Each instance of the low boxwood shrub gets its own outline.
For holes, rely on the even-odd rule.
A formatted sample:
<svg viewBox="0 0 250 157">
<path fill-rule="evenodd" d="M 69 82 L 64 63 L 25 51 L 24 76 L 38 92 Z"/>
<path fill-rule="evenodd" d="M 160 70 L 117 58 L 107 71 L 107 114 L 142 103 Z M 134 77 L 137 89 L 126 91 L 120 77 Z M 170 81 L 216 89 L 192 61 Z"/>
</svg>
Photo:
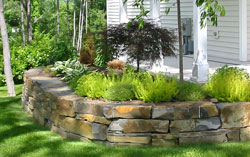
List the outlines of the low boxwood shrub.
<svg viewBox="0 0 250 157">
<path fill-rule="evenodd" d="M 232 67 L 224 66 L 224 67 L 217 69 L 215 73 L 209 77 L 208 83 L 206 84 L 206 88 L 208 91 L 210 96 L 216 98 L 220 101 L 226 102 L 230 102 L 249 101 L 250 99 L 250 87 L 249 74 L 243 69 L 241 69 L 237 67 Z"/>
<path fill-rule="evenodd" d="M 105 93 L 104 96 L 105 99 L 109 100 L 118 101 L 122 101 L 131 100 L 135 98 L 135 95 L 133 89 L 133 85 L 128 83 L 119 83 L 114 85 L 109 88 L 108 89 Z"/>
<path fill-rule="evenodd" d="M 177 79 L 175 78 L 170 78 L 165 76 L 161 73 L 159 73 L 155 75 L 151 75 L 150 72 L 144 72 L 140 80 L 135 81 L 135 90 L 134 88 L 136 98 L 138 99 L 142 99 L 145 102 L 152 102 L 156 103 L 166 101 L 170 101 L 176 96 L 178 92 L 177 85 Z"/>
<path fill-rule="evenodd" d="M 187 82 L 180 82 L 178 85 L 178 92 L 177 97 L 176 95 L 177 100 L 186 101 L 200 101 L 205 99 L 207 94 L 206 95 L 205 87 L 197 83 Z"/>
</svg>

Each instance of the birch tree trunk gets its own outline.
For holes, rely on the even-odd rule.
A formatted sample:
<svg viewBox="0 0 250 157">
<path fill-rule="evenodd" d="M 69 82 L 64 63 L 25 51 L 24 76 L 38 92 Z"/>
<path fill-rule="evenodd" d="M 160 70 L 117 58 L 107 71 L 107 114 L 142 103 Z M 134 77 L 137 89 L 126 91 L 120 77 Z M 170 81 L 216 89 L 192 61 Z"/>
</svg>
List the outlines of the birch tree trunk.
<svg viewBox="0 0 250 157">
<path fill-rule="evenodd" d="M 23 43 L 23 46 L 27 45 L 26 44 L 25 32 L 24 19 L 24 5 L 23 0 L 20 0 L 21 16 L 20 14 L 21 18 L 21 31 Z"/>
<path fill-rule="evenodd" d="M 180 0 L 177 0 L 177 10 L 178 22 L 178 26 L 179 42 L 179 69 L 180 77 L 180 81 L 183 81 L 184 80 L 183 75 L 183 42 L 182 33 L 181 18 L 181 11 L 180 4 Z"/>
<path fill-rule="evenodd" d="M 4 67 L 4 71 L 6 79 L 7 86 L 8 90 L 8 95 L 11 96 L 16 96 L 15 88 L 13 78 L 11 66 L 10 50 L 9 45 L 7 29 L 5 21 L 4 14 L 3 0 L 0 0 L 0 25 L 2 40 L 3 45 L 3 49 Z"/>
<path fill-rule="evenodd" d="M 77 47 L 78 55 L 80 53 L 81 45 L 81 39 L 83 27 L 83 18 L 84 20 L 83 14 L 84 16 L 83 7 L 83 0 L 81 0 L 80 4 L 80 8 L 79 21 L 79 26 L 78 31 L 79 29 L 78 40 Z"/>
<path fill-rule="evenodd" d="M 76 35 L 76 0 L 74 0 L 74 12 L 73 15 L 74 13 L 73 17 L 74 15 L 73 19 L 74 17 L 73 22 L 73 47 L 75 47 Z"/>
<path fill-rule="evenodd" d="M 60 5 L 59 7 L 60 3 L 59 0 L 57 0 L 57 41 L 59 41 L 60 35 Z"/>
<path fill-rule="evenodd" d="M 70 36 L 70 24 L 69 26 L 70 22 L 69 24 L 70 19 L 69 15 L 70 16 L 69 4 L 69 0 L 67 0 L 66 5 L 67 3 L 67 22 L 68 20 L 67 25 L 67 39 L 69 42 Z"/>
<path fill-rule="evenodd" d="M 32 34 L 33 28 L 32 28 L 31 13 L 31 0 L 26 0 L 27 14 L 26 12 L 27 20 L 27 25 L 28 39 L 29 44 L 33 39 Z"/>
<path fill-rule="evenodd" d="M 83 10 L 85 5 L 87 2 L 87 0 L 85 0 L 84 6 L 82 8 L 82 15 L 80 16 L 82 16 L 81 20 L 81 24 L 80 33 L 81 31 L 79 38 L 79 52 L 78 53 L 80 54 L 82 43 L 82 36 L 83 32 L 82 34 L 83 30 L 84 18 L 84 10 Z"/>
</svg>

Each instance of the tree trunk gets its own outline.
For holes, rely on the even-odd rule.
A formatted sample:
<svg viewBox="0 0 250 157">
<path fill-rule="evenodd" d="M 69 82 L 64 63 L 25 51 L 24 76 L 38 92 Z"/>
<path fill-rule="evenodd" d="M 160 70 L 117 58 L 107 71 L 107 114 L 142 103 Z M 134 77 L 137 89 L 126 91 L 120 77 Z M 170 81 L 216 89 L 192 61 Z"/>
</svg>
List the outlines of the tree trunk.
<svg viewBox="0 0 250 157">
<path fill-rule="evenodd" d="M 24 5 L 23 0 L 20 0 L 21 16 L 20 14 L 21 18 L 21 31 L 23 43 L 23 46 L 27 45 L 26 44 L 25 32 L 24 19 L 24 6 L 23 8 Z"/>
<path fill-rule="evenodd" d="M 33 28 L 32 28 L 31 13 L 31 0 L 26 0 L 27 14 L 26 12 L 27 20 L 27 25 L 28 39 L 29 44 L 33 39 L 32 34 Z"/>
<path fill-rule="evenodd" d="M 80 7 L 79 22 L 79 27 L 78 31 L 79 29 L 78 40 L 77 48 L 78 54 L 80 54 L 81 46 L 82 35 L 83 25 L 84 18 L 83 5 L 83 1 L 81 0 Z"/>
<path fill-rule="evenodd" d="M 181 11 L 180 4 L 180 0 L 177 0 L 177 9 L 178 15 L 177 13 L 178 19 L 178 26 L 179 42 L 179 65 L 180 81 L 182 82 L 184 78 L 183 77 L 183 45 L 182 32 L 181 17 Z"/>
<path fill-rule="evenodd" d="M 73 17 L 74 15 L 73 19 L 74 17 L 73 22 L 73 28 L 74 26 L 73 31 L 73 47 L 75 47 L 76 35 L 76 0 L 74 0 L 74 13 Z"/>
<path fill-rule="evenodd" d="M 86 19 L 85 21 L 86 25 L 86 29 L 85 27 L 86 31 L 86 35 L 88 32 L 88 0 L 86 0 Z"/>
<path fill-rule="evenodd" d="M 59 4 L 60 6 L 59 0 L 57 0 L 57 41 L 59 41 L 60 35 L 60 7 Z"/>
<path fill-rule="evenodd" d="M 70 22 L 69 24 L 70 19 L 69 15 L 70 16 L 69 2 L 69 0 L 67 0 L 66 4 L 67 2 L 67 22 L 68 20 L 67 25 L 67 39 L 69 42 L 70 36 L 70 24 L 69 26 Z"/>
<path fill-rule="evenodd" d="M 10 49 L 9 45 L 7 29 L 5 21 L 4 14 L 3 0 L 0 0 L 0 25 L 2 40 L 3 45 L 3 49 L 4 67 L 4 71 L 6 79 L 7 86 L 8 90 L 8 95 L 11 96 L 16 96 L 15 88 L 13 78 L 11 66 Z"/>
</svg>

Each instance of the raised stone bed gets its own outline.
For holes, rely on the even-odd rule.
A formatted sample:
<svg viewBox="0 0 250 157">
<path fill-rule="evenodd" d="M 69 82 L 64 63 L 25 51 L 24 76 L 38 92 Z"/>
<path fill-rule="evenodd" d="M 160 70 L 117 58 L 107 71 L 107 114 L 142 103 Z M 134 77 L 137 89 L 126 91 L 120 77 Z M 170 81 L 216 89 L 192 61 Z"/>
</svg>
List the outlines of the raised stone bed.
<svg viewBox="0 0 250 157">
<path fill-rule="evenodd" d="M 56 78 L 51 77 L 44 73 L 40 68 L 27 71 L 24 75 L 24 83 L 22 100 L 23 108 L 33 116 L 34 120 L 64 137 L 75 140 L 102 142 L 109 145 L 142 145 L 165 146 L 170 146 L 182 144 L 218 143 L 232 141 L 245 141 L 250 140 L 250 102 L 240 103 L 220 103 L 216 104 L 211 102 L 172 102 L 156 104 L 146 104 L 140 101 L 122 102 L 109 102 L 105 101 L 88 99 L 77 96 L 65 83 Z"/>
</svg>

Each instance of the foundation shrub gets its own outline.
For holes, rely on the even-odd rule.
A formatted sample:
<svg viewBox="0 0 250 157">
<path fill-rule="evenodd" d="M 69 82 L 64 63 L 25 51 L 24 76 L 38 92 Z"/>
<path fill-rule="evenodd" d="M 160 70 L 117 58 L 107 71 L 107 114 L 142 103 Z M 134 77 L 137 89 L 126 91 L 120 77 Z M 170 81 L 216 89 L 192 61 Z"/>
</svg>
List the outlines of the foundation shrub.
<svg viewBox="0 0 250 157">
<path fill-rule="evenodd" d="M 105 99 L 109 100 L 118 101 L 122 101 L 131 100 L 135 98 L 134 92 L 133 89 L 133 85 L 128 83 L 118 83 L 120 84 L 116 84 L 112 86 L 105 92 L 104 97 Z"/>
<path fill-rule="evenodd" d="M 249 74 L 243 69 L 241 69 L 237 67 L 232 67 L 224 66 L 224 67 L 217 69 L 215 73 L 209 77 L 208 83 L 206 84 L 206 88 L 208 91 L 210 96 L 216 98 L 220 101 L 226 102 L 230 102 L 249 101 L 250 99 L 250 89 Z"/>
<path fill-rule="evenodd" d="M 161 73 L 159 73 L 155 75 L 151 75 L 150 72 L 146 72 L 140 77 L 141 78 L 134 81 L 135 85 L 134 92 L 135 90 L 135 95 L 137 99 L 141 99 L 145 102 L 152 102 L 156 103 L 166 101 L 170 101 L 176 96 L 178 92 L 177 85 L 177 79 L 175 78 L 170 78 L 165 76 Z"/>
<path fill-rule="evenodd" d="M 205 88 L 204 86 L 197 83 L 187 82 L 180 82 L 178 85 L 178 91 L 179 91 L 176 98 L 179 100 L 184 101 L 200 101 L 205 99 L 207 94 L 206 93 Z"/>
</svg>

